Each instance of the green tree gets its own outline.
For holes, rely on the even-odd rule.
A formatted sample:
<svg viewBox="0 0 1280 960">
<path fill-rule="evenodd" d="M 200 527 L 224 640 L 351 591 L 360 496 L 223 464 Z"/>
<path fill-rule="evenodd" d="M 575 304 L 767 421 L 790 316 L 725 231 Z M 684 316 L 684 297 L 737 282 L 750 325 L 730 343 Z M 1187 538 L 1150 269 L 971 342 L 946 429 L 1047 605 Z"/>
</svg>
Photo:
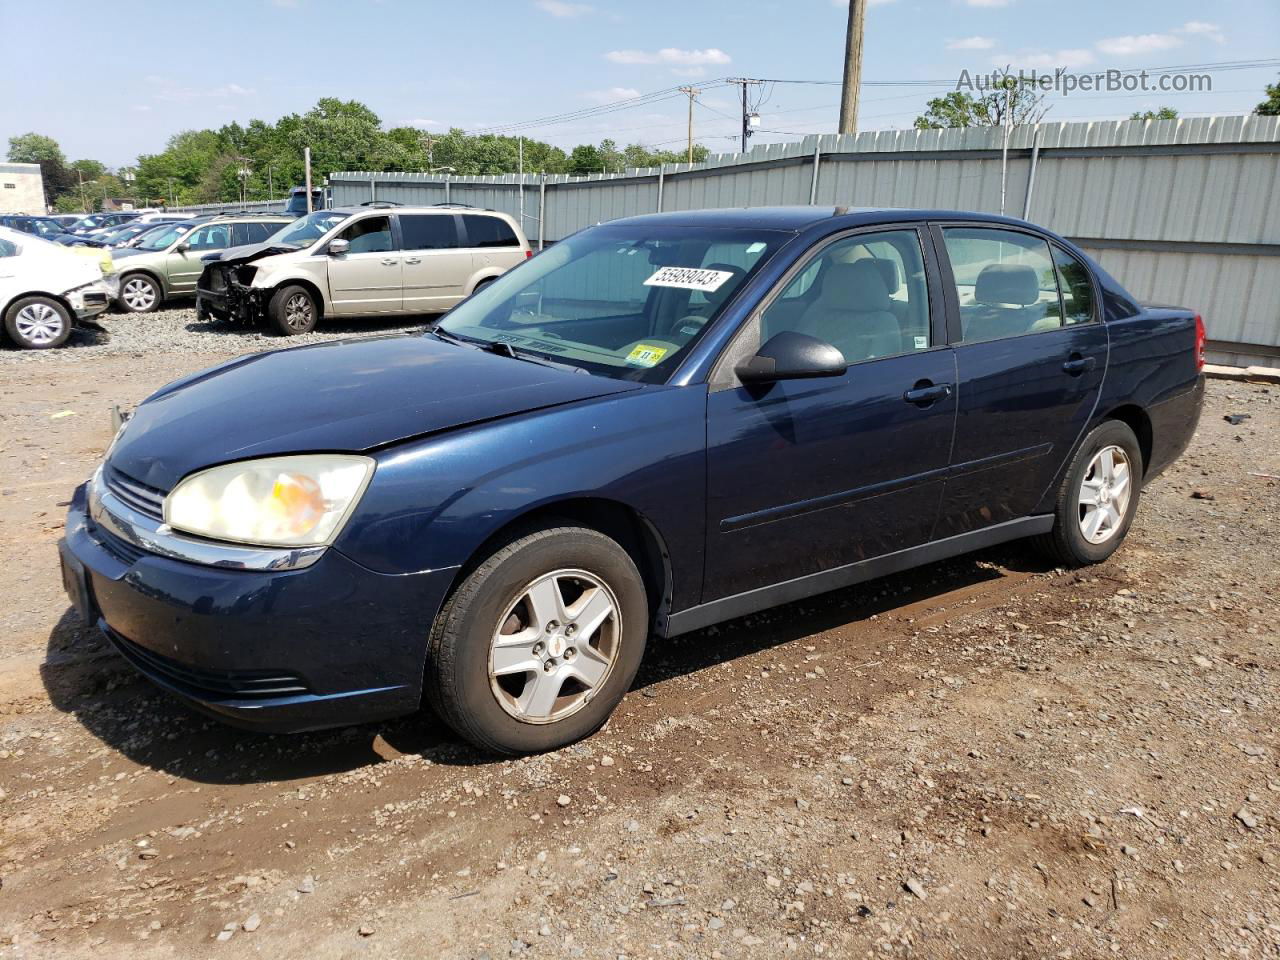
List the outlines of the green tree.
<svg viewBox="0 0 1280 960">
<path fill-rule="evenodd" d="M 567 172 L 580 175 L 585 174 L 602 172 L 603 164 L 599 149 L 592 145 L 579 145 L 574 147 L 568 159 Z"/>
<path fill-rule="evenodd" d="M 1137 111 L 1132 114 L 1130 119 L 1137 120 L 1154 120 L 1177 119 L 1178 112 L 1175 108 L 1164 106 L 1155 110 Z"/>
<path fill-rule="evenodd" d="M 955 128 L 979 126 L 1004 126 L 1007 111 L 1012 125 L 1034 124 L 1042 120 L 1047 110 L 1043 103 L 1045 95 L 1031 82 L 1008 76 L 1002 82 L 1009 85 L 977 97 L 963 91 L 954 91 L 928 102 L 926 112 L 915 119 L 914 126 L 918 129 Z"/>
<path fill-rule="evenodd" d="M 1274 116 L 1280 115 L 1280 80 L 1276 83 L 1268 85 L 1265 89 L 1267 99 L 1258 104 L 1254 111 L 1257 115 Z"/>
</svg>

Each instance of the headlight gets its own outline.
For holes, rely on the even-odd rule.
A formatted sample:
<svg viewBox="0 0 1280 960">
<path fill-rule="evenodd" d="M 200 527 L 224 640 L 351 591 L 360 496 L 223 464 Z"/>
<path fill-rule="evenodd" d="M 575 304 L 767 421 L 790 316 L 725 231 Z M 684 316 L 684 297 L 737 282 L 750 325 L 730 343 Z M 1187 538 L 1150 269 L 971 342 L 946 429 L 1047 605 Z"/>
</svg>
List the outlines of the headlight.
<svg viewBox="0 0 1280 960">
<path fill-rule="evenodd" d="M 357 503 L 373 473 L 374 461 L 363 456 L 318 454 L 280 457 L 229 464 L 202 471 L 181 481 L 165 499 L 164 520 L 174 529 L 210 538 L 266 546 L 316 546 L 331 543 Z"/>
</svg>

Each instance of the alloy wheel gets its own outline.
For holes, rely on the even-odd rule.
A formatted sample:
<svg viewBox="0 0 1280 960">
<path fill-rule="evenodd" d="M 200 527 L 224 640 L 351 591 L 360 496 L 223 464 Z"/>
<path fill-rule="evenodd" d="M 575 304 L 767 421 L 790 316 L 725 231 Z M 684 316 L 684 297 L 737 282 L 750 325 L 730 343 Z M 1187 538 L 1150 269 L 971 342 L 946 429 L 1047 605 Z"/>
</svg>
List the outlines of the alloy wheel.
<svg viewBox="0 0 1280 960">
<path fill-rule="evenodd" d="M 615 594 L 603 580 L 583 570 L 561 569 L 544 575 L 525 586 L 500 619 L 490 647 L 489 672 L 492 692 L 504 710 L 519 721 L 537 724 L 559 721 L 585 707 L 604 685 L 613 669 L 620 647 L 622 622 Z"/>
<path fill-rule="evenodd" d="M 290 328 L 304 333 L 309 329 L 312 322 L 314 307 L 309 297 L 300 292 L 289 297 L 285 304 L 285 321 Z"/>
<path fill-rule="evenodd" d="M 1132 466 L 1124 449 L 1116 445 L 1108 445 L 1097 452 L 1091 460 L 1081 483 L 1078 499 L 1080 529 L 1085 539 L 1092 544 L 1103 544 L 1117 534 L 1126 516 L 1132 493 Z"/>
<path fill-rule="evenodd" d="M 14 324 L 17 332 L 22 339 L 33 346 L 43 346 L 53 343 L 63 334 L 65 322 L 61 314 L 51 306 L 45 303 L 36 302 L 28 304 L 19 311 L 15 319 Z"/>
<path fill-rule="evenodd" d="M 127 306 L 132 310 L 138 312 L 143 312 L 150 309 L 155 304 L 157 297 L 157 292 L 151 281 L 136 277 L 126 281 L 122 289 L 121 296 Z"/>
</svg>

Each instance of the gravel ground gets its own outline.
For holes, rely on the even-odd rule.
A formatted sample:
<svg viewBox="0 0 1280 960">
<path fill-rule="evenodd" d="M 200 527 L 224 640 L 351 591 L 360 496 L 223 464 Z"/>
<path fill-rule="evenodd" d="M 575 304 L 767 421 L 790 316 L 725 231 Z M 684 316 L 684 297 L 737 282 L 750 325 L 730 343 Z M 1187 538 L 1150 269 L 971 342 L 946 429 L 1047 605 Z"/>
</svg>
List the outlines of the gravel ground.
<svg viewBox="0 0 1280 960">
<path fill-rule="evenodd" d="M 395 317 L 386 319 L 322 320 L 315 332 L 286 338 L 279 337 L 257 328 L 244 328 L 197 320 L 194 306 L 178 301 L 179 306 L 141 315 L 112 311 L 99 316 L 96 321 L 106 332 L 76 327 L 65 347 L 48 351 L 21 351 L 6 343 L 0 351 L 0 367 L 27 365 L 37 362 L 60 364 L 126 354 L 163 352 L 167 362 L 172 364 L 172 355 L 230 352 L 235 355 L 319 342 L 345 337 L 421 330 L 434 321 L 434 316 Z"/>
<path fill-rule="evenodd" d="M 163 381 L 262 343 L 242 334 L 194 333 L 208 347 L 168 350 L 139 325 L 158 321 L 175 333 L 192 324 L 189 312 L 133 320 L 93 366 L 86 347 L 40 356 L 0 355 L 0 561 L 10 576 L 0 620 L 0 955 L 180 957 L 610 957 L 1196 958 L 1280 956 L 1280 544 L 1280 390 L 1211 382 L 1202 425 L 1187 456 L 1148 488 L 1127 544 L 1107 563 L 1082 571 L 1053 570 L 1025 545 L 1007 545 L 654 645 L 634 688 L 602 733 L 565 751 L 517 761 L 495 761 L 452 740 L 430 716 L 298 737 L 255 737 L 200 719 L 144 683 L 80 624 L 60 593 L 53 550 L 66 497 L 107 443 L 106 403 L 132 403 Z"/>
</svg>

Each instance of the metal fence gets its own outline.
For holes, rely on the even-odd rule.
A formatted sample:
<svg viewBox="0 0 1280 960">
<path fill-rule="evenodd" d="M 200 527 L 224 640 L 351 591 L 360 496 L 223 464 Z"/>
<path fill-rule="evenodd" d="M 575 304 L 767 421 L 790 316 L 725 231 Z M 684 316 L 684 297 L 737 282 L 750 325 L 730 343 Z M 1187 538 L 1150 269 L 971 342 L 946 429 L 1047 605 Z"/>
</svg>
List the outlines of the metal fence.
<svg viewBox="0 0 1280 960">
<path fill-rule="evenodd" d="M 287 203 L 286 199 L 282 198 L 278 200 L 199 204 L 193 205 L 167 207 L 168 211 L 190 213 L 194 216 L 205 214 L 229 214 L 245 212 L 275 213 L 284 211 Z"/>
<path fill-rule="evenodd" d="M 1280 118 L 1250 115 L 1155 121 L 1047 123 L 1013 129 L 1004 161 L 1002 129 L 902 130 L 808 137 L 796 143 L 762 145 L 745 153 L 713 156 L 701 165 L 682 164 L 585 177 L 524 175 L 461 177 L 408 173 L 340 172 L 328 178 L 335 206 L 379 200 L 416 204 L 459 202 L 521 215 L 522 195 L 525 230 L 536 245 L 552 242 L 592 223 L 653 211 L 788 204 L 913 207 L 1005 212 L 1042 224 L 1078 242 L 1142 300 L 1183 304 L 1201 310 L 1209 330 L 1213 359 L 1228 363 L 1275 363 L 1280 354 Z"/>
</svg>

